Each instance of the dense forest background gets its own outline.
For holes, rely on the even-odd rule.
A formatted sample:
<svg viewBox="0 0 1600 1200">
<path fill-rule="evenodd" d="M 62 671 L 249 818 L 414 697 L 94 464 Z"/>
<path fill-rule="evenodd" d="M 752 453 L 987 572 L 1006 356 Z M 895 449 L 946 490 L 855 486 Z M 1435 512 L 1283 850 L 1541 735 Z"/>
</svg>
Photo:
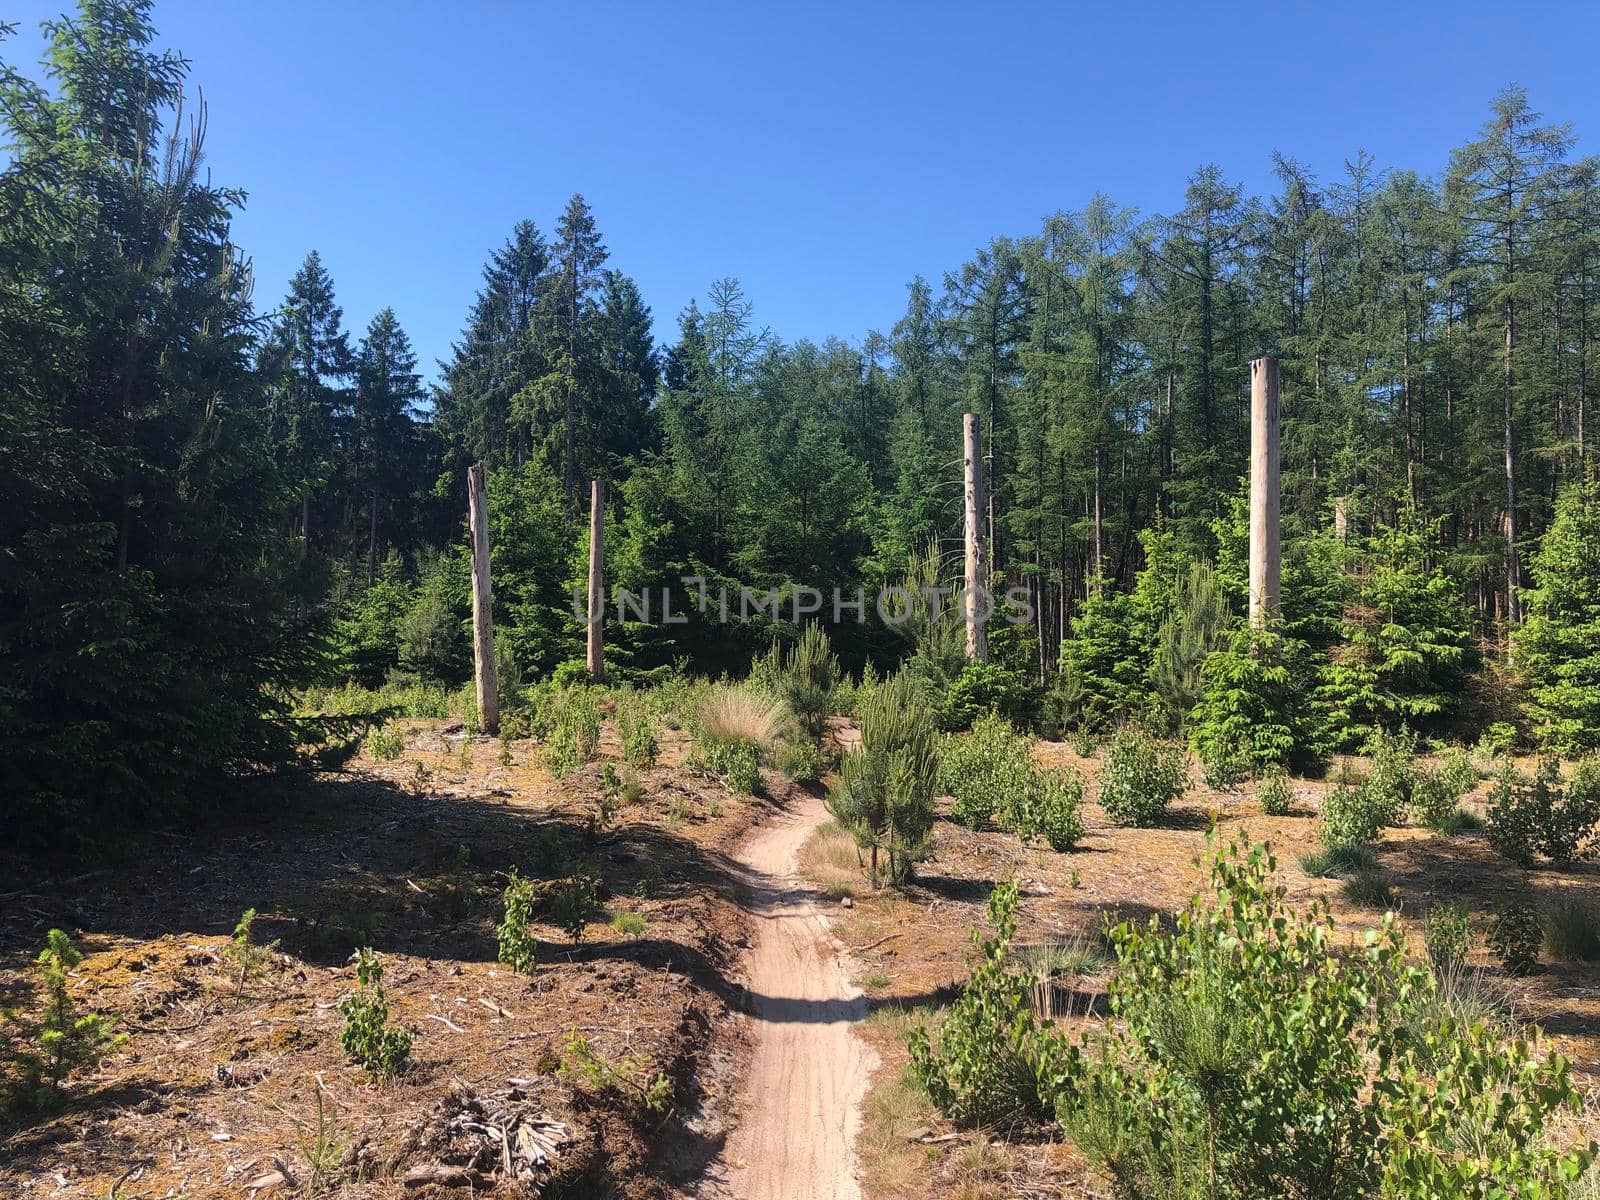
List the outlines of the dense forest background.
<svg viewBox="0 0 1600 1200">
<path fill-rule="evenodd" d="M 1427 174 L 1356 155 L 1329 176 L 1280 154 L 1273 195 L 1250 197 L 1214 164 L 1196 169 L 1177 213 L 1142 215 L 1098 194 L 907 288 L 906 310 L 887 329 L 792 345 L 765 327 L 733 278 L 718 279 L 662 330 L 578 194 L 543 228 L 527 219 L 493 252 L 438 386 L 429 389 L 395 312 L 348 330 L 330 277 L 313 249 L 283 298 L 253 296 L 247 254 L 228 237 L 241 194 L 207 180 L 204 112 L 183 108 L 186 62 L 154 48 L 149 4 L 86 0 L 77 19 L 54 24 L 44 84 L 4 66 L 0 100 L 11 158 L 0 177 L 0 738 L 10 814 L 32 829 L 70 814 L 127 820 L 209 792 L 218 772 L 273 766 L 317 734 L 293 703 L 306 685 L 422 678 L 457 686 L 471 670 L 464 470 L 487 462 L 502 678 L 532 683 L 582 653 L 572 594 L 585 568 L 588 479 L 609 480 L 609 583 L 638 592 L 701 577 L 713 588 L 854 590 L 951 574 L 960 545 L 960 415 L 979 413 L 988 468 L 986 530 L 998 585 L 1025 588 L 1032 623 L 995 629 L 994 662 L 963 683 L 969 708 L 993 704 L 1029 724 L 1108 725 L 1160 697 L 1174 726 L 1194 722 L 1258 763 L 1288 750 L 1244 727 L 1277 723 L 1298 749 L 1324 753 L 1401 722 L 1436 734 L 1492 724 L 1562 749 L 1594 745 L 1600 669 L 1581 663 L 1586 630 L 1600 629 L 1588 402 L 1600 289 L 1600 169 L 1514 85 L 1492 100 L 1481 127 Z M 1242 603 L 1249 360 L 1265 352 L 1282 360 L 1285 619 L 1268 656 L 1233 635 Z M 713 610 L 679 625 L 621 623 L 606 650 L 619 678 L 738 671 L 794 627 L 769 620 L 722 626 Z M 885 669 L 914 653 L 943 688 L 969 669 L 871 618 L 831 630 L 846 666 Z"/>
</svg>

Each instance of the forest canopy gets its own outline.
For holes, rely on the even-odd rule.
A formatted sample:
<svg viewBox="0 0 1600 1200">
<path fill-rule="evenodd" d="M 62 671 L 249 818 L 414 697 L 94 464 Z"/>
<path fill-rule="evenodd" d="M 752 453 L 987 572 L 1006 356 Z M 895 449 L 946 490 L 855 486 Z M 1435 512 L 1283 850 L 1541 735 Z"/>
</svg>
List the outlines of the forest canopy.
<svg viewBox="0 0 1600 1200">
<path fill-rule="evenodd" d="M 830 631 L 846 670 L 913 664 L 947 727 L 991 709 L 1050 731 L 1146 718 L 1183 730 L 1207 763 L 1227 772 L 1356 747 L 1374 731 L 1463 732 L 1493 726 L 1566 752 L 1600 745 L 1600 583 L 1588 407 L 1600 250 L 1600 167 L 1516 85 L 1504 89 L 1446 162 L 1407 168 L 1357 153 L 1329 175 L 1280 153 L 1271 195 L 1251 196 L 1217 164 L 1195 168 L 1176 213 L 1143 215 L 1102 194 L 1070 198 L 1037 228 L 999 236 L 941 274 L 908 282 L 905 311 L 883 329 L 790 343 L 764 325 L 735 278 L 718 278 L 662 329 L 583 198 L 539 198 L 487 259 L 480 289 L 433 387 L 392 309 L 347 328 L 334 281 L 313 247 L 282 298 L 254 296 L 248 251 L 230 240 L 243 193 L 208 180 L 205 111 L 185 102 L 189 64 L 157 45 L 148 2 L 84 0 L 76 17 L 49 23 L 42 82 L 12 64 L 0 68 L 0 114 L 10 158 L 0 175 L 0 730 L 8 825 L 54 838 L 218 804 L 220 780 L 286 764 L 323 734 L 295 701 L 308 686 L 463 685 L 471 669 L 465 470 L 487 463 L 498 657 L 511 687 L 547 678 L 582 654 L 583 624 L 570 599 L 585 575 L 588 480 L 608 480 L 608 584 L 624 589 L 843 590 L 954 578 L 961 540 L 961 414 L 979 414 L 988 486 L 982 527 L 998 588 L 1021 588 L 1031 619 L 992 630 L 992 662 L 965 665 L 932 620 L 913 637 L 871 615 Z M 1283 405 L 1284 615 L 1268 646 L 1242 630 L 1249 360 L 1265 352 L 1281 360 Z M 621 679 L 734 672 L 800 631 L 782 612 L 731 625 L 689 604 L 682 624 L 625 620 L 607 631 L 608 664 Z"/>
</svg>

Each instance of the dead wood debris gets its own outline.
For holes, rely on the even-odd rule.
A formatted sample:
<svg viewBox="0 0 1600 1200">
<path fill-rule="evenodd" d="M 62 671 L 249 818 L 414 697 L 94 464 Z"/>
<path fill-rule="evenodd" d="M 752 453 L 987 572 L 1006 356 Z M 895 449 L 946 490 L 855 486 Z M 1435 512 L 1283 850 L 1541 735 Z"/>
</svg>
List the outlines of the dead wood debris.
<svg viewBox="0 0 1600 1200">
<path fill-rule="evenodd" d="M 517 1080 L 507 1088 L 486 1094 L 477 1093 L 465 1083 L 457 1082 L 411 1141 L 415 1152 L 430 1159 L 405 1169 L 401 1180 L 408 1188 L 432 1185 L 480 1188 L 511 1181 L 531 1185 L 535 1196 L 552 1174 L 561 1149 L 572 1140 L 568 1126 L 551 1118 L 527 1093 Z"/>
</svg>

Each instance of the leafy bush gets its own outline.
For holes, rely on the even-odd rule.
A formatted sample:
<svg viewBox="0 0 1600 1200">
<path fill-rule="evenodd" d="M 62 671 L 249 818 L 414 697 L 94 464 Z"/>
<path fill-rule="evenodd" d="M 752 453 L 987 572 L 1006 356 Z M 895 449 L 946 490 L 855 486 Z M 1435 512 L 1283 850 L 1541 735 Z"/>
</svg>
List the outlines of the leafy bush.
<svg viewBox="0 0 1600 1200">
<path fill-rule="evenodd" d="M 1399 733 L 1393 734 L 1380 730 L 1374 732 L 1366 746 L 1370 767 L 1365 787 L 1366 800 L 1380 826 L 1398 826 L 1408 813 L 1416 774 L 1416 737 L 1403 727 Z"/>
<path fill-rule="evenodd" d="M 653 719 L 647 709 L 640 703 L 631 702 L 619 705 L 617 718 L 618 732 L 624 759 L 631 766 L 641 769 L 648 769 L 654 766 L 659 753 L 659 744 Z"/>
<path fill-rule="evenodd" d="M 1427 956 L 1435 971 L 1442 974 L 1455 968 L 1465 961 L 1471 947 L 1471 925 L 1469 913 L 1465 905 L 1459 902 L 1450 902 L 1445 904 L 1432 906 L 1426 912 L 1423 923 L 1423 937 Z"/>
<path fill-rule="evenodd" d="M 1486 938 L 1489 948 L 1501 961 L 1508 973 L 1515 975 L 1525 975 L 1536 969 L 1543 940 L 1543 932 L 1537 909 L 1529 902 L 1512 902 L 1497 909 Z"/>
<path fill-rule="evenodd" d="M 358 986 L 338 1001 L 337 1010 L 343 1020 L 339 1044 L 349 1058 L 380 1078 L 391 1078 L 404 1070 L 409 1063 L 413 1034 L 409 1029 L 389 1024 L 389 1007 L 381 984 L 383 969 L 379 956 L 370 948 L 362 947 L 351 957 L 356 967 Z"/>
<path fill-rule="evenodd" d="M 991 713 L 980 718 L 966 737 L 948 736 L 944 741 L 937 785 L 953 797 L 952 815 L 961 823 L 977 829 L 1000 812 L 1000 823 L 1015 829 L 1018 819 L 1031 826 L 1027 811 L 1031 807 L 1032 767 L 1032 742 L 1016 733 L 1004 719 Z"/>
<path fill-rule="evenodd" d="M 625 1098 L 631 1108 L 657 1114 L 666 1113 L 672 1098 L 672 1083 L 662 1071 L 651 1073 L 647 1062 L 639 1056 L 628 1055 L 613 1061 L 598 1052 L 584 1036 L 573 1030 L 565 1046 L 557 1072 L 558 1076 L 598 1092 L 611 1092 Z"/>
<path fill-rule="evenodd" d="M 1186 770 L 1181 754 L 1141 730 L 1126 728 L 1118 733 L 1112 742 L 1098 776 L 1100 804 L 1112 820 L 1123 825 L 1142 826 L 1154 823 L 1182 793 Z"/>
<path fill-rule="evenodd" d="M 574 944 L 580 942 L 588 924 L 599 916 L 602 881 L 595 871 L 586 866 L 567 876 L 556 884 L 553 891 L 551 910 L 551 921 L 565 933 Z"/>
<path fill-rule="evenodd" d="M 730 788 L 742 794 L 753 795 L 760 787 L 760 747 L 748 738 L 702 738 L 703 759 L 709 768 L 722 776 Z"/>
<path fill-rule="evenodd" d="M 376 727 L 369 733 L 366 744 L 367 750 L 373 757 L 382 761 L 390 761 L 399 757 L 405 750 L 405 735 L 398 729 L 391 726 L 384 725 Z"/>
<path fill-rule="evenodd" d="M 1304 643 L 1275 634 L 1245 629 L 1233 635 L 1226 646 L 1207 657 L 1201 670 L 1200 696 L 1188 718 L 1189 744 L 1203 765 L 1213 772 L 1248 771 L 1315 757 L 1319 749 L 1304 699 L 1305 681 L 1314 676 L 1314 667 Z"/>
<path fill-rule="evenodd" d="M 1441 756 L 1441 771 L 1446 787 L 1454 793 L 1458 799 L 1467 795 L 1476 787 L 1480 777 L 1479 772 L 1470 754 L 1459 747 L 1451 747 Z"/>
<path fill-rule="evenodd" d="M 826 757 L 817 745 L 809 741 L 786 743 L 779 752 L 776 763 L 778 770 L 793 782 L 803 784 L 815 782 L 821 779 L 828 766 Z"/>
<path fill-rule="evenodd" d="M 1407 813 L 1410 824 L 1439 831 L 1451 820 L 1462 794 L 1454 789 L 1452 778 L 1444 769 L 1419 765 L 1413 778 Z"/>
<path fill-rule="evenodd" d="M 870 851 L 870 870 L 875 885 L 880 881 L 879 852 L 887 852 L 890 879 L 897 883 L 909 878 L 912 865 L 926 855 L 933 821 L 933 795 L 940 764 L 938 737 L 922 683 L 904 671 L 863 692 L 860 701 L 861 746 L 846 753 L 826 803 L 832 816 L 856 839 L 857 845 Z"/>
<path fill-rule="evenodd" d="M 1590 761 L 1579 764 L 1564 787 L 1557 762 L 1548 758 L 1540 763 L 1531 782 L 1521 775 L 1509 761 L 1502 769 L 1491 788 L 1487 808 L 1489 839 L 1496 850 L 1512 861 L 1527 867 L 1538 853 L 1560 866 L 1593 857 L 1596 826 L 1600 824 L 1600 766 Z"/>
<path fill-rule="evenodd" d="M 30 1029 L 13 1010 L 2 1011 L 7 1023 L 23 1026 L 25 1039 L 9 1058 L 9 1098 L 11 1106 L 22 1111 L 49 1111 L 61 1102 L 64 1084 L 74 1072 L 95 1066 L 106 1053 L 126 1042 L 126 1035 L 112 1033 L 109 1019 L 94 1013 L 78 1014 L 68 992 L 68 974 L 81 963 L 83 956 L 63 931 L 52 928 L 47 935 L 46 945 L 35 960 L 39 989 L 45 999 L 42 1015 Z"/>
<path fill-rule="evenodd" d="M 1331 847 L 1367 845 L 1376 839 L 1383 826 L 1379 813 L 1370 800 L 1368 789 L 1341 781 L 1325 792 L 1317 834 L 1325 845 Z"/>
<path fill-rule="evenodd" d="M 542 756 L 548 770 L 557 780 L 572 773 L 592 758 L 600 738 L 601 720 L 597 694 L 589 687 L 576 686 L 549 690 L 543 693 L 533 719 L 533 727 L 546 730 Z"/>
<path fill-rule="evenodd" d="M 1079 1057 L 1060 1034 L 1038 1019 L 1027 999 L 1034 981 L 1006 965 L 1015 931 L 1019 892 L 1014 881 L 997 886 L 988 903 L 988 917 L 995 930 L 986 941 L 974 930 L 979 959 L 958 1000 L 933 1032 L 919 1022 L 909 1036 L 911 1068 L 939 1111 L 962 1125 L 982 1127 L 1007 1126 L 1023 1122 L 1041 1123 L 1051 1118 L 1063 1089 L 1071 1088 Z"/>
<path fill-rule="evenodd" d="M 1288 782 L 1287 774 L 1282 767 L 1274 765 L 1264 772 L 1257 794 L 1263 813 L 1274 816 L 1288 815 L 1292 805 L 1292 794 Z"/>
<path fill-rule="evenodd" d="M 1038 773 L 1041 785 L 1034 807 L 1039 831 L 1054 851 L 1065 852 L 1074 847 L 1084 832 L 1081 810 L 1085 787 L 1082 775 L 1073 768 L 1065 771 L 1049 770 Z"/>
<path fill-rule="evenodd" d="M 520 878 L 514 870 L 503 894 L 503 916 L 497 927 L 498 960 L 520 974 L 530 975 L 534 973 L 537 960 L 538 941 L 530 931 L 535 895 L 532 881 Z"/>
<path fill-rule="evenodd" d="M 1392 914 L 1355 954 L 1330 956 L 1331 924 L 1323 905 L 1302 915 L 1289 908 L 1268 849 L 1233 846 L 1212 851 L 1210 896 L 1196 898 L 1171 930 L 1154 920 L 1146 927 L 1122 925 L 1111 932 L 1119 963 L 1110 988 L 1115 1022 L 1100 1053 L 1089 1058 L 1075 1086 L 1058 1097 L 1062 1125 L 1121 1197 L 1375 1196 L 1428 1198 L 1558 1195 L 1593 1156 L 1593 1146 L 1564 1151 L 1551 1146 L 1546 1123 L 1580 1102 L 1560 1056 L 1541 1058 L 1529 1040 L 1502 1041 L 1496 1028 L 1464 1022 L 1444 1005 L 1424 1015 L 1418 1000 L 1437 989 L 1429 970 L 1409 963 Z"/>
<path fill-rule="evenodd" d="M 833 653 L 828 636 L 820 622 L 808 623 L 794 645 L 785 654 L 778 646 L 773 648 L 770 668 L 771 684 L 775 693 L 797 720 L 806 736 L 814 740 L 821 736 L 832 707 L 832 694 L 841 673 L 837 657 Z"/>
</svg>

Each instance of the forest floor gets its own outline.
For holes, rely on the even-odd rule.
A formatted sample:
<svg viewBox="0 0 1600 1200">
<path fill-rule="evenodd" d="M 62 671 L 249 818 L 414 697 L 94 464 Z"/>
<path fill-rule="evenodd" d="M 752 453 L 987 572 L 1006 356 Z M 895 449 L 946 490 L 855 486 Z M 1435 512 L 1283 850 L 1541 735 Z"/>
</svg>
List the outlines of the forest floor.
<svg viewBox="0 0 1600 1200">
<path fill-rule="evenodd" d="M 498 1140 L 483 1129 L 546 1117 L 567 1127 L 545 1195 L 653 1197 L 672 1195 L 720 1162 L 751 1040 L 740 973 L 751 926 L 740 897 L 801 903 L 740 850 L 752 828 L 803 807 L 817 821 L 821 802 L 768 772 L 765 798 L 733 795 L 717 777 L 685 763 L 687 736 L 664 732 L 661 763 L 637 774 L 645 794 L 602 831 L 592 829 L 603 764 L 620 758 L 609 723 L 596 760 L 557 783 L 541 767 L 533 743 L 515 742 L 506 766 L 489 738 L 468 742 L 446 722 L 406 722 L 408 749 L 389 763 L 362 756 L 347 772 L 290 789 L 278 805 L 183 836 L 148 836 L 114 862 L 86 874 L 49 875 L 27 861 L 0 862 L 0 1003 L 32 1008 L 32 960 L 52 925 L 66 929 L 86 955 L 70 984 L 74 1004 L 110 1015 L 129 1040 L 72 1089 L 67 1107 L 43 1119 L 0 1126 L 0 1195 L 23 1197 L 267 1196 L 329 1192 L 344 1196 L 467 1195 L 450 1178 L 492 1191 L 506 1182 Z M 558 880 L 584 861 L 604 876 L 603 908 L 575 943 L 537 910 L 538 969 L 528 978 L 496 962 L 500 893 L 512 868 L 534 880 Z M 351 949 L 367 943 L 381 953 L 392 1019 L 416 1031 L 412 1067 L 393 1082 L 375 1083 L 340 1050 L 337 1000 L 354 986 Z M 257 908 L 256 941 L 279 943 L 265 972 L 241 985 L 225 954 L 234 925 L 249 907 Z M 619 1073 L 612 1083 L 556 1071 L 575 1031 Z M 671 1080 L 672 1104 L 664 1116 L 645 1106 L 640 1090 L 659 1070 Z M 797 845 L 812 828 L 791 815 L 780 826 Z"/>
<path fill-rule="evenodd" d="M 1157 828 L 1127 829 L 1111 825 L 1089 791 L 1085 836 L 1072 853 L 1023 846 L 1013 834 L 968 829 L 944 818 L 936 824 L 933 852 L 904 891 L 873 892 L 848 839 L 827 824 L 801 853 L 810 877 L 838 900 L 837 935 L 855 951 L 856 982 L 870 998 L 872 1012 L 862 1028 L 880 1063 L 865 1104 L 859 1155 L 867 1200 L 962 1200 L 1099 1195 L 1085 1163 L 1071 1147 L 1047 1132 L 994 1131 L 989 1135 L 958 1131 L 939 1117 L 907 1072 L 906 1034 L 915 1022 L 950 1000 L 969 973 L 972 929 L 988 930 L 983 911 L 994 884 L 1016 877 L 1022 893 L 1016 946 L 1065 945 L 1095 950 L 1106 918 L 1142 920 L 1177 912 L 1206 882 L 1198 861 L 1213 821 L 1222 837 L 1271 842 L 1290 902 L 1300 908 L 1317 898 L 1329 902 L 1340 938 L 1350 942 L 1380 923 L 1382 913 L 1353 905 L 1340 895 L 1340 880 L 1309 877 L 1298 865 L 1299 856 L 1321 847 L 1315 834 L 1324 781 L 1293 780 L 1295 802 L 1290 816 L 1265 816 L 1250 789 L 1216 793 L 1196 781 Z M 1413 952 L 1421 954 L 1421 916 L 1434 904 L 1460 900 L 1482 921 L 1499 903 L 1532 890 L 1541 902 L 1576 897 L 1600 909 L 1600 864 L 1524 872 L 1491 851 L 1482 832 L 1449 836 L 1408 828 L 1387 830 L 1377 848 Z M 1533 976 L 1510 978 L 1479 946 L 1471 960 L 1492 992 L 1522 1021 L 1539 1024 L 1555 1048 L 1569 1058 L 1580 1089 L 1600 1090 L 1600 963 L 1545 961 Z M 1091 968 L 1051 984 L 1059 1019 L 1070 1028 L 1105 1019 L 1107 971 Z M 1060 743 L 1041 743 L 1035 757 L 1051 766 L 1077 766 L 1091 781 L 1098 764 Z M 1481 815 L 1485 783 L 1465 805 Z"/>
</svg>

